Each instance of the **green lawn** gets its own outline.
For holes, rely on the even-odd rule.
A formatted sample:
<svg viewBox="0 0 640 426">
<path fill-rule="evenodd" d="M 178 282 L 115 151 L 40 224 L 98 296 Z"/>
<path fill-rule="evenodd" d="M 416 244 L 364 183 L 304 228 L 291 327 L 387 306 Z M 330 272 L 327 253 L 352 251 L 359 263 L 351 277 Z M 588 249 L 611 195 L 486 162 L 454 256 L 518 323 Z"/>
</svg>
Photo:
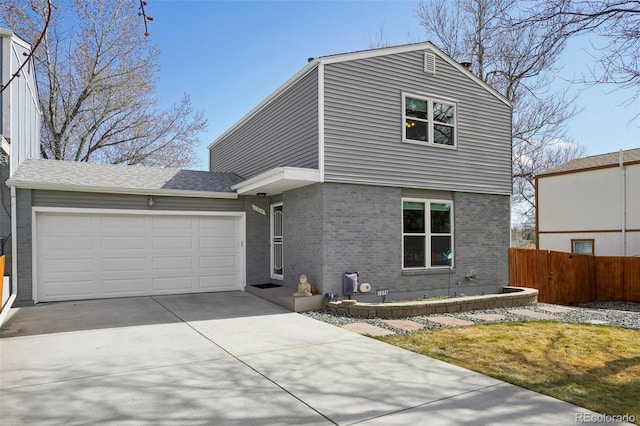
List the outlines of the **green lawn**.
<svg viewBox="0 0 640 426">
<path fill-rule="evenodd" d="M 640 331 L 606 326 L 564 323 L 552 321 L 528 321 L 445 328 L 418 332 L 407 335 L 384 337 L 379 340 L 419 353 L 479 372 L 483 374 L 605 414 L 634 416 L 636 422 L 640 422 Z"/>
</svg>

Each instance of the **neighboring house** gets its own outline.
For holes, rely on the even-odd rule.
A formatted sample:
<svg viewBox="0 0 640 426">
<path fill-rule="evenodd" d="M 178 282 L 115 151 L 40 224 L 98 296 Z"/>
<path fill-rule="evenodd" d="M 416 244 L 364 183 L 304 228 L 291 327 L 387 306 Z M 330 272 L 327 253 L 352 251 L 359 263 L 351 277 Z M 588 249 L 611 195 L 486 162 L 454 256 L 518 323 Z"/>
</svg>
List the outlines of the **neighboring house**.
<svg viewBox="0 0 640 426">
<path fill-rule="evenodd" d="M 537 243 L 538 248 L 557 251 L 604 256 L 640 256 L 640 148 L 623 151 L 577 159 L 546 171 L 536 177 Z"/>
<path fill-rule="evenodd" d="M 5 89 L 0 95 L 0 244 L 7 259 L 5 271 L 5 276 L 10 276 L 12 271 L 11 265 L 12 253 L 11 237 L 12 233 L 11 222 L 11 193 L 4 183 L 16 170 L 23 161 L 28 158 L 40 158 L 40 113 L 33 61 L 29 61 L 19 74 Z M 6 84 L 22 65 L 30 51 L 30 46 L 10 31 L 0 28 L 0 84 Z M 0 281 L 5 287 L 2 292 L 2 306 L 6 303 L 11 293 L 8 282 L 0 277 Z"/>
<path fill-rule="evenodd" d="M 210 172 L 201 172 L 36 160 L 26 161 L 8 184 L 17 191 L 19 303 L 74 299 L 234 290 L 241 290 L 247 285 L 278 283 L 294 289 L 302 273 L 323 293 L 341 294 L 344 272 L 359 271 L 361 281 L 390 291 L 390 297 L 447 294 L 447 290 L 470 293 L 495 291 L 508 282 L 511 176 L 511 106 L 507 100 L 429 42 L 312 59 L 303 69 L 210 145 Z M 444 254 L 451 251 L 451 271 Z M 375 293 L 357 298 L 376 298 Z"/>
</svg>

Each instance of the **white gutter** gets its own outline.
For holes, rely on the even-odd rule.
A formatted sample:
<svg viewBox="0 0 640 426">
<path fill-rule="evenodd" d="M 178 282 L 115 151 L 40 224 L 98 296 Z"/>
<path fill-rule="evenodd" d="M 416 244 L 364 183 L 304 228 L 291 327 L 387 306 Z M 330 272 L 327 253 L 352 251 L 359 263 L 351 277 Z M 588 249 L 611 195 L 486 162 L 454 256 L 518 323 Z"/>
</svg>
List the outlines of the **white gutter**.
<svg viewBox="0 0 640 426">
<path fill-rule="evenodd" d="M 213 192 L 186 190 L 158 189 L 120 188 L 92 186 L 60 184 L 40 183 L 13 181 L 9 180 L 6 184 L 12 188 L 39 190 L 80 192 L 103 193 L 125 194 L 132 195 L 150 195 L 159 196 L 182 197 L 235 199 L 238 199 L 238 194 L 230 192 Z"/>
<path fill-rule="evenodd" d="M 626 169 L 624 163 L 624 151 L 621 149 L 619 152 L 619 165 L 621 172 L 621 238 L 621 242 L 622 256 L 627 256 L 627 246 L 626 223 Z"/>
</svg>

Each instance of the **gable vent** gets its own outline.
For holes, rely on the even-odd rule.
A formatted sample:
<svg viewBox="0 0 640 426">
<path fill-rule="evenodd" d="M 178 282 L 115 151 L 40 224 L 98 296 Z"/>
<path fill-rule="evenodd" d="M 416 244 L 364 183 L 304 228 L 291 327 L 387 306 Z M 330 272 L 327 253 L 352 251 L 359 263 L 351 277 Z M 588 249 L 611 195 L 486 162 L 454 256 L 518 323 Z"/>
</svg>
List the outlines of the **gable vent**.
<svg viewBox="0 0 640 426">
<path fill-rule="evenodd" d="M 430 52 L 425 52 L 424 55 L 424 72 L 426 73 L 435 74 L 436 70 L 435 54 Z"/>
</svg>

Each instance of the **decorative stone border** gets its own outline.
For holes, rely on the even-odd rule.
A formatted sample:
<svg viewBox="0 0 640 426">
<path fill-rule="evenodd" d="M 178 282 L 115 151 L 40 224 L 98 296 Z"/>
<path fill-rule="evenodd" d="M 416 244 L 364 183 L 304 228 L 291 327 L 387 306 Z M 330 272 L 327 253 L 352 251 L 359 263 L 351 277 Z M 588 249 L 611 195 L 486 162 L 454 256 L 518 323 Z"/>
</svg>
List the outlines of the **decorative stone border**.
<svg viewBox="0 0 640 426">
<path fill-rule="evenodd" d="M 530 305 L 537 302 L 538 290 L 524 287 L 503 287 L 503 293 L 474 296 L 464 296 L 432 301 L 415 301 L 380 303 L 368 303 L 344 304 L 340 302 L 328 302 L 323 306 L 328 312 L 363 318 L 398 318 L 425 315 L 483 310 L 495 308 L 506 308 Z"/>
</svg>

